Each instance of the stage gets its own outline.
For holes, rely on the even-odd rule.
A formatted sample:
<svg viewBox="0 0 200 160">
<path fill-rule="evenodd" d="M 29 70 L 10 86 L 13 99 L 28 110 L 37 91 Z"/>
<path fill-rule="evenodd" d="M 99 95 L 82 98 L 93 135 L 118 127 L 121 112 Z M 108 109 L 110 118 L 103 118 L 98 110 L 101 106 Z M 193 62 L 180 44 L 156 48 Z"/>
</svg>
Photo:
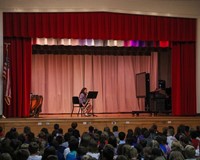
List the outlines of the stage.
<svg viewBox="0 0 200 160">
<path fill-rule="evenodd" d="M 175 127 L 175 129 L 178 125 L 182 124 L 190 126 L 194 128 L 198 125 L 199 125 L 200 120 L 200 116 L 183 116 L 179 117 L 167 115 L 159 115 L 155 116 L 151 114 L 145 113 L 141 114 L 138 116 L 131 113 L 117 113 L 113 114 L 96 114 L 95 116 L 87 117 L 81 116 L 77 116 L 77 114 L 73 114 L 72 117 L 68 114 L 51 114 L 53 115 L 42 114 L 37 118 L 2 118 L 0 121 L 0 126 L 2 126 L 4 130 L 4 132 L 6 132 L 10 130 L 10 128 L 15 127 L 18 131 L 20 134 L 23 130 L 23 126 L 30 126 L 32 131 L 37 135 L 41 129 L 42 128 L 48 128 L 50 132 L 53 130 L 53 124 L 58 123 L 65 133 L 70 126 L 72 122 L 77 122 L 78 124 L 78 128 L 80 131 L 82 133 L 88 130 L 88 127 L 92 125 L 93 126 L 98 129 L 103 130 L 103 128 L 107 126 L 111 128 L 115 125 L 119 126 L 119 131 L 125 131 L 125 132 L 129 129 L 133 129 L 136 127 L 145 127 L 149 128 L 154 123 L 158 126 L 158 130 L 161 131 L 163 127 L 166 127 L 170 125 Z"/>
</svg>

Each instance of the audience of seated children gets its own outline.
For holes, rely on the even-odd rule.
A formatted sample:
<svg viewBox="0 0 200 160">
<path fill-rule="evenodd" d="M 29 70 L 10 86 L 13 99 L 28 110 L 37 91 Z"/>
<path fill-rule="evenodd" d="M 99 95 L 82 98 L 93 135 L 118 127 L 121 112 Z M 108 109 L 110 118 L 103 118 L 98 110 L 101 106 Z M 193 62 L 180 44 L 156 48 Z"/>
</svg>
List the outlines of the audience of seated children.
<svg viewBox="0 0 200 160">
<path fill-rule="evenodd" d="M 6 133 L 2 132 L 4 128 L 0 127 L 0 160 L 176 160 L 185 160 L 183 159 L 191 160 L 198 159 L 199 153 L 200 128 L 198 125 L 195 129 L 188 126 L 179 125 L 176 133 L 173 126 L 165 126 L 161 132 L 158 131 L 158 127 L 154 124 L 149 128 L 142 128 L 133 126 L 126 131 L 118 131 L 118 126 L 114 125 L 112 131 L 106 126 L 102 131 L 90 125 L 87 132 L 83 132 L 81 136 L 79 131 L 77 122 L 73 122 L 67 131 L 64 131 L 59 124 L 55 124 L 52 133 L 49 132 L 47 128 L 42 128 L 36 137 L 29 126 L 24 127 L 23 133 L 18 133 L 17 128 L 12 128 Z"/>
</svg>

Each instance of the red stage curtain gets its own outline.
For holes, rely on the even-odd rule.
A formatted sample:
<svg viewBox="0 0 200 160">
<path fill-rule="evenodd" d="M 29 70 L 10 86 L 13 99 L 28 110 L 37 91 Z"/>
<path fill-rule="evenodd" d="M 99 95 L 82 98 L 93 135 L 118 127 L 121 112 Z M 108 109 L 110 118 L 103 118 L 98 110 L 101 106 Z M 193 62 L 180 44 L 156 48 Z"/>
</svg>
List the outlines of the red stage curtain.
<svg viewBox="0 0 200 160">
<path fill-rule="evenodd" d="M 51 38 L 63 38 L 86 39 L 100 39 L 105 40 L 109 39 L 124 40 L 164 41 L 177 42 L 179 43 L 172 45 L 172 77 L 173 111 L 174 115 L 191 115 L 196 113 L 196 96 L 195 63 L 195 53 L 196 29 L 196 19 L 186 18 L 178 18 L 166 17 L 150 16 L 99 12 L 91 12 L 89 13 L 3 13 L 3 19 L 4 37 L 11 37 L 12 48 L 10 59 L 14 66 L 11 65 L 12 69 L 12 95 L 13 93 L 12 107 L 4 109 L 4 113 L 9 116 L 18 117 L 27 116 L 29 111 L 30 77 L 31 72 L 30 68 L 31 62 L 31 44 L 30 39 L 21 39 L 17 37 L 30 38 L 44 38 L 42 37 Z M 185 43 L 193 41 L 195 43 Z"/>
<path fill-rule="evenodd" d="M 190 43 L 184 42 L 186 43 L 174 43 L 172 46 L 172 102 L 173 114 L 176 115 L 195 115 L 196 113 L 196 62 L 195 43 Z"/>
<path fill-rule="evenodd" d="M 74 13 L 3 13 L 3 19 L 4 37 L 21 37 L 44 38 L 42 37 L 51 38 L 64 38 L 87 39 L 100 39 L 105 40 L 109 39 L 124 40 L 135 40 L 174 41 L 196 41 L 196 19 L 163 17 L 138 15 L 115 13 L 96 12 L 84 13 Z"/>
<path fill-rule="evenodd" d="M 9 46 L 10 69 L 11 73 L 11 93 L 12 91 L 11 100 L 11 105 L 7 107 L 4 103 L 4 107 L 3 114 L 7 117 L 25 117 L 29 116 L 30 104 L 30 97 L 31 77 L 31 50 L 32 48 L 31 43 L 31 39 L 29 38 L 7 38 L 3 40 L 5 41 L 3 42 L 8 42 L 12 45 Z"/>
</svg>

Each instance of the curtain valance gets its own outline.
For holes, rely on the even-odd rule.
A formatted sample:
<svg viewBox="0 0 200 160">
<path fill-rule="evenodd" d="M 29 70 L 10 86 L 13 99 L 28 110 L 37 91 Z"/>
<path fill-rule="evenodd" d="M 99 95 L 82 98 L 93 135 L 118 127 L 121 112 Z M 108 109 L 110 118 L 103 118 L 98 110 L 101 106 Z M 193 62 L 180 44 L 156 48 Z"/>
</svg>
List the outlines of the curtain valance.
<svg viewBox="0 0 200 160">
<path fill-rule="evenodd" d="M 64 38 L 87 39 L 100 39 L 104 40 L 108 39 L 123 40 L 156 40 L 183 41 L 196 41 L 196 19 L 186 18 L 181 18 L 163 17 L 155 16 L 137 15 L 117 13 L 97 12 L 74 12 L 72 13 L 3 13 L 3 19 L 4 37 L 25 37 L 40 38 L 44 37 L 49 38 Z"/>
</svg>

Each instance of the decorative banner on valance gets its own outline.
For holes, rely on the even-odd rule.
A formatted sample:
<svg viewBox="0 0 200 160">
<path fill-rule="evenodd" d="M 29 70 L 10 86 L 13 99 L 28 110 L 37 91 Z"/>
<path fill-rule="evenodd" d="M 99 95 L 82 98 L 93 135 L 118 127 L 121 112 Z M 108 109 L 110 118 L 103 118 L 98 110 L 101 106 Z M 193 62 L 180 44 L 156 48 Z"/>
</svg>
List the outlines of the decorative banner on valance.
<svg viewBox="0 0 200 160">
<path fill-rule="evenodd" d="M 35 45 L 56 45 L 73 46 L 96 46 L 113 47 L 169 47 L 169 41 L 148 41 L 130 40 L 104 40 L 86 39 L 64 39 L 46 38 L 34 38 L 36 39 L 32 39 L 32 44 Z"/>
</svg>

